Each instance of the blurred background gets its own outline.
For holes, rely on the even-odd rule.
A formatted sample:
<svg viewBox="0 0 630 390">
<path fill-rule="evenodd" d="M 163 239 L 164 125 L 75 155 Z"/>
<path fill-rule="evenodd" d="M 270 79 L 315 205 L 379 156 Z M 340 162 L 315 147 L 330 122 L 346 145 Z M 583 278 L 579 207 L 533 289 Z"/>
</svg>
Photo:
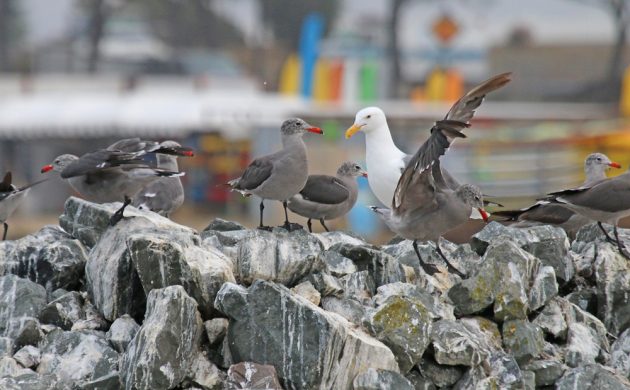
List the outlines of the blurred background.
<svg viewBox="0 0 630 390">
<path fill-rule="evenodd" d="M 495 74 L 508 71 L 514 72 L 512 83 L 489 97 L 477 114 L 467 140 L 456 143 L 443 162 L 462 181 L 474 183 L 509 207 L 523 207 L 542 194 L 582 182 L 584 157 L 594 151 L 603 152 L 626 167 L 630 162 L 630 79 L 627 34 L 630 4 L 622 0 L 433 0 L 52 0 L 0 0 L 0 172 L 12 170 L 15 184 L 22 185 L 40 179 L 39 168 L 61 153 L 82 154 L 108 145 L 119 138 L 136 136 L 155 140 L 174 139 L 197 150 L 194 158 L 180 159 L 187 197 L 185 205 L 172 216 L 177 221 L 201 230 L 216 215 L 255 227 L 259 201 L 228 192 L 221 184 L 238 175 L 254 157 L 276 150 L 280 144 L 279 127 L 283 120 L 296 115 L 324 129 L 326 136 L 306 135 L 311 173 L 334 174 L 341 161 L 352 160 L 364 165 L 364 140 L 362 134 L 345 141 L 343 134 L 360 108 L 376 104 L 385 110 L 396 144 L 412 153 L 426 137 L 431 124 L 445 114 L 452 103 L 471 86 Z M 26 204 L 9 220 L 11 238 L 27 234 L 55 221 L 72 190 L 56 176 L 33 190 Z M 347 218 L 329 222 L 329 227 L 352 230 L 379 243 L 392 237 L 365 205 L 378 204 L 362 177 L 359 201 Z M 283 220 L 279 203 L 267 201 L 268 223 L 280 224 Z M 294 215 L 292 220 L 305 224 L 305 219 Z"/>
</svg>

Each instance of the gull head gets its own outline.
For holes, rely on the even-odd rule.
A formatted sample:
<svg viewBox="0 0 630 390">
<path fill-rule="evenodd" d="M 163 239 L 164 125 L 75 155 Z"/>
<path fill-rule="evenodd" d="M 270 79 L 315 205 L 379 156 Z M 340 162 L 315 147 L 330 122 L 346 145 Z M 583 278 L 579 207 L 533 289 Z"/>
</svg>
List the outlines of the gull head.
<svg viewBox="0 0 630 390">
<path fill-rule="evenodd" d="M 588 175 L 588 171 L 595 171 L 602 172 L 606 171 L 610 167 L 617 168 L 621 168 L 621 165 L 619 163 L 611 161 L 605 154 L 599 153 L 592 153 L 586 157 L 585 162 L 585 170 Z"/>
<path fill-rule="evenodd" d="M 300 135 L 306 132 L 310 132 L 319 134 L 323 134 L 323 131 L 319 128 L 311 125 L 302 119 L 298 118 L 292 118 L 284 121 L 281 126 L 281 132 L 283 136 L 288 136 L 292 135 L 301 134 Z"/>
<path fill-rule="evenodd" d="M 51 164 L 46 165 L 41 168 L 41 173 L 46 173 L 50 171 L 62 172 L 65 168 L 73 162 L 79 159 L 77 156 L 70 154 L 64 154 L 55 158 Z"/>
<path fill-rule="evenodd" d="M 354 124 L 349 128 L 347 130 L 345 134 L 346 138 L 351 138 L 356 132 L 360 131 L 367 133 L 388 126 L 384 112 L 379 107 L 368 107 L 359 111 L 356 115 Z"/>
<path fill-rule="evenodd" d="M 484 209 L 483 194 L 479 188 L 473 185 L 469 184 L 463 184 L 457 188 L 456 193 L 459 198 L 467 205 L 478 210 L 485 222 L 487 222 L 488 218 L 488 214 Z"/>
<path fill-rule="evenodd" d="M 362 169 L 361 166 L 354 162 L 350 161 L 346 161 L 341 165 L 337 171 L 337 175 L 342 176 L 356 177 L 361 176 L 366 177 L 368 176 L 367 172 Z"/>
</svg>

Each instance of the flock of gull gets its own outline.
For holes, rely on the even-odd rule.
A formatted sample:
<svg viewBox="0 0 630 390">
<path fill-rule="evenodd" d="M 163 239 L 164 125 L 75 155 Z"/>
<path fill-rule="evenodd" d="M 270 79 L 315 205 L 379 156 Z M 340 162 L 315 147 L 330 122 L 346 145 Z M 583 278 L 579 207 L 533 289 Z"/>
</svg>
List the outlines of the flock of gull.
<svg viewBox="0 0 630 390">
<path fill-rule="evenodd" d="M 479 187 L 469 184 L 461 184 L 440 165 L 440 160 L 455 139 L 466 138 L 464 131 L 471 126 L 470 121 L 487 94 L 506 85 L 512 79 L 509 72 L 493 77 L 473 88 L 454 104 L 443 119 L 435 122 L 426 141 L 411 155 L 404 153 L 394 144 L 384 112 L 375 106 L 359 110 L 352 126 L 346 132 L 346 139 L 358 132 L 365 133 L 367 173 L 355 162 L 344 162 L 333 176 L 308 174 L 307 151 L 302 137 L 307 132 L 323 134 L 322 130 L 298 118 L 287 119 L 281 127 L 282 148 L 277 152 L 254 159 L 239 177 L 227 183 L 230 188 L 246 196 L 255 195 L 261 199 L 259 229 L 272 229 L 263 223 L 264 200 L 282 201 L 285 215 L 284 228 L 290 231 L 302 227 L 289 221 L 287 209 L 308 219 L 307 226 L 312 232 L 312 219 L 318 220 L 327 232 L 326 221 L 343 216 L 356 204 L 358 192 L 356 177 L 367 177 L 370 188 L 378 200 L 389 207 L 374 206 L 370 207 L 394 233 L 411 241 L 425 272 L 432 275 L 439 271 L 436 266 L 424 262 L 418 249 L 418 242 L 433 242 L 437 252 L 447 264 L 449 272 L 462 275 L 448 260 L 440 248 L 439 242 L 442 235 L 473 218 L 482 218 L 487 223 L 489 216 L 484 207 L 488 203 Z M 110 224 L 114 225 L 123 218 L 124 209 L 130 205 L 167 216 L 183 203 L 184 197 L 177 157 L 194 157 L 193 150 L 173 141 L 155 142 L 132 138 L 118 141 L 106 148 L 79 157 L 68 154 L 59 156 L 41 169 L 42 174 L 54 170 L 77 192 L 89 200 L 101 203 L 123 201 L 121 208 L 111 217 Z M 533 205 L 520 210 L 496 211 L 492 216 L 516 227 L 525 227 L 548 224 L 560 226 L 571 235 L 587 223 L 596 222 L 608 240 L 616 245 L 623 256 L 630 257 L 619 237 L 617 227 L 620 219 L 630 215 L 630 172 L 610 179 L 606 177 L 606 169 L 621 166 L 600 153 L 593 153 L 585 159 L 586 181 L 580 186 L 548 194 Z M 15 187 L 9 171 L 0 184 L 0 220 L 4 225 L 3 240 L 8 230 L 7 220 L 31 188 L 42 180 L 22 188 Z M 608 234 L 602 223 L 613 225 L 613 238 Z"/>
</svg>

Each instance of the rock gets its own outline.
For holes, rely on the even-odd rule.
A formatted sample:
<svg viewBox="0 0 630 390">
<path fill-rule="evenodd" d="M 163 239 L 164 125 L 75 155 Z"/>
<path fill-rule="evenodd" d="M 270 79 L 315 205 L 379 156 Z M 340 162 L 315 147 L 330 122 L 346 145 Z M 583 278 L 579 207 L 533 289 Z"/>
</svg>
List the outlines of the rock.
<svg viewBox="0 0 630 390">
<path fill-rule="evenodd" d="M 322 250 L 323 246 L 319 240 L 310 234 L 302 230 L 295 231 L 290 233 L 283 229 L 276 229 L 272 232 L 262 231 L 261 230 L 251 231 L 249 236 L 241 240 L 238 246 L 236 269 L 237 278 L 241 283 L 250 284 L 256 279 L 262 279 L 290 285 L 295 283 L 313 271 L 314 256 Z"/>
<path fill-rule="evenodd" d="M 203 231 L 202 235 L 206 232 L 217 231 L 221 232 L 232 231 L 245 230 L 246 228 L 242 225 L 240 223 L 226 220 L 219 218 L 214 218 Z"/>
<path fill-rule="evenodd" d="M 45 390 L 56 389 L 56 378 L 52 375 L 39 375 L 33 372 L 25 372 L 21 374 L 13 377 L 5 377 L 0 379 L 0 387 L 4 390 Z"/>
<path fill-rule="evenodd" d="M 531 288 L 529 292 L 529 309 L 533 311 L 538 309 L 545 305 L 549 300 L 558 294 L 558 286 L 554 269 L 549 266 L 544 266 L 539 269 Z"/>
<path fill-rule="evenodd" d="M 13 355 L 14 348 L 13 345 L 13 341 L 11 338 L 5 337 L 0 337 L 0 358 L 5 356 L 10 357 Z"/>
<path fill-rule="evenodd" d="M 434 318 L 420 300 L 397 296 L 391 296 L 377 308 L 369 312 L 366 320 L 368 328 L 372 334 L 390 348 L 396 357 L 401 372 L 406 373 L 420 360 L 430 342 L 432 322 Z"/>
<path fill-rule="evenodd" d="M 493 350 L 500 348 L 495 339 L 498 329 L 484 322 L 472 321 L 466 321 L 441 320 L 434 323 L 433 326 L 431 337 L 436 362 L 443 365 L 453 365 L 476 366 L 489 357 Z M 482 329 L 481 322 L 485 325 L 489 329 Z"/>
<path fill-rule="evenodd" d="M 436 386 L 428 379 L 422 376 L 419 372 L 414 370 L 407 374 L 406 377 L 412 384 L 415 390 L 436 390 Z"/>
<path fill-rule="evenodd" d="M 95 335 L 76 332 L 68 332 L 59 330 L 48 334 L 42 343 L 40 363 L 37 368 L 37 373 L 44 375 L 55 375 L 58 379 L 60 389 L 87 383 L 116 371 L 118 367 L 118 355 L 104 338 Z"/>
<path fill-rule="evenodd" d="M 352 327 L 340 316 L 327 312 L 305 300 L 294 297 L 286 287 L 258 279 L 248 289 L 229 283 L 224 284 L 217 297 L 214 305 L 231 319 L 226 338 L 232 358 L 237 362 L 247 361 L 262 362 L 273 365 L 287 388 L 332 388 L 349 389 L 353 378 L 370 367 L 398 371 L 397 363 L 391 351 L 379 341 Z"/>
<path fill-rule="evenodd" d="M 431 383 L 440 388 L 453 386 L 461 378 L 464 373 L 464 369 L 460 366 L 441 365 L 430 358 L 423 358 L 421 363 L 419 366 L 423 374 Z"/>
<path fill-rule="evenodd" d="M 82 319 L 85 319 L 85 312 L 83 309 L 84 300 L 80 293 L 74 291 L 64 295 L 49 303 L 41 312 L 39 316 L 40 321 L 45 324 L 53 324 L 65 330 L 70 330 L 75 323 Z"/>
<path fill-rule="evenodd" d="M 71 330 L 74 331 L 91 330 L 95 330 L 104 331 L 108 329 L 110 325 L 90 302 L 86 300 L 84 295 L 84 302 L 83 309 L 85 313 L 85 319 L 81 319 L 75 322 L 72 326 Z"/>
<path fill-rule="evenodd" d="M 368 368 L 366 371 L 356 376 L 353 381 L 353 390 L 387 390 L 391 389 L 404 390 L 414 390 L 412 383 L 403 376 L 397 372 L 380 369 Z"/>
<path fill-rule="evenodd" d="M 128 315 L 123 315 L 123 316 L 115 320 L 106 334 L 106 337 L 117 352 L 122 353 L 127 350 L 129 344 L 135 336 L 140 328 L 140 327 L 132 317 Z"/>
<path fill-rule="evenodd" d="M 347 244 L 335 244 L 329 250 L 337 252 L 353 261 L 360 271 L 368 271 L 372 277 L 376 287 L 386 284 L 396 282 L 406 282 L 405 272 L 400 263 L 393 257 L 383 252 L 373 249 L 368 246 L 358 246 Z"/>
<path fill-rule="evenodd" d="M 593 287 L 586 287 L 578 291 L 574 291 L 563 298 L 567 299 L 570 302 L 574 304 L 584 311 L 597 316 L 597 290 Z"/>
<path fill-rule="evenodd" d="M 321 305 L 324 310 L 338 314 L 345 318 L 347 320 L 357 325 L 360 325 L 366 313 L 365 307 L 355 300 L 346 298 L 324 297 L 321 302 Z"/>
<path fill-rule="evenodd" d="M 226 334 L 229 323 L 228 319 L 222 318 L 216 318 L 204 322 L 204 326 L 208 340 L 210 345 L 215 345 L 223 341 Z"/>
<path fill-rule="evenodd" d="M 321 298 L 319 291 L 317 291 L 309 281 L 307 281 L 297 285 L 291 289 L 293 293 L 300 296 L 314 304 L 314 305 L 319 306 Z"/>
<path fill-rule="evenodd" d="M 618 339 L 613 343 L 610 356 L 609 366 L 613 368 L 620 374 L 630 379 L 630 328 L 621 333 Z"/>
<path fill-rule="evenodd" d="M 375 292 L 375 283 L 370 272 L 370 271 L 365 270 L 353 273 L 345 276 L 340 279 L 339 280 L 343 290 L 343 297 L 356 300 L 364 305 L 368 305 L 371 306 L 372 302 L 372 297 Z"/>
<path fill-rule="evenodd" d="M 434 319 L 455 319 L 453 312 L 453 307 L 449 304 L 429 294 L 415 285 L 407 283 L 396 282 L 394 283 L 384 285 L 377 288 L 377 293 L 373 298 L 373 302 L 375 306 L 381 306 L 390 296 L 398 296 L 405 297 L 420 301 L 427 308 Z"/>
<path fill-rule="evenodd" d="M 344 288 L 340 281 L 336 278 L 332 276 L 325 273 L 316 272 L 311 274 L 307 277 L 307 281 L 311 283 L 315 289 L 319 292 L 321 297 L 336 296 L 334 297 L 341 296 L 344 292 Z"/>
<path fill-rule="evenodd" d="M 534 372 L 525 370 L 521 370 L 522 377 L 523 389 L 526 390 L 536 390 L 535 374 Z"/>
<path fill-rule="evenodd" d="M 22 317 L 18 318 L 14 318 L 10 319 L 5 330 L 5 335 L 14 340 L 14 349 L 18 349 L 26 345 L 37 345 L 43 336 L 39 321 L 35 318 L 31 317 Z"/>
<path fill-rule="evenodd" d="M 179 242 L 173 242 L 171 237 L 163 233 L 153 234 L 145 233 L 141 235 L 132 235 L 127 240 L 131 261 L 136 270 L 145 294 L 149 294 L 150 290 L 163 288 L 172 285 L 182 285 L 188 294 L 197 301 L 203 319 L 209 319 L 216 315 L 213 305 L 216 294 L 224 282 L 235 282 L 232 270 L 232 262 L 222 253 L 216 249 L 197 246 L 194 240 Z"/>
<path fill-rule="evenodd" d="M 282 390 L 275 368 L 271 365 L 264 365 L 251 362 L 242 362 L 231 366 L 228 371 L 229 389 L 259 389 Z"/>
<path fill-rule="evenodd" d="M 12 358 L 8 357 L 2 357 L 0 360 L 0 378 L 6 376 L 13 377 L 22 374 L 22 368 L 17 361 Z"/>
<path fill-rule="evenodd" d="M 555 360 L 534 360 L 525 365 L 525 369 L 534 373 L 535 375 L 535 386 L 551 386 L 555 384 L 557 380 L 561 377 L 567 368 L 562 362 Z"/>
<path fill-rule="evenodd" d="M 202 324 L 195 300 L 190 297 L 181 286 L 170 286 L 165 288 L 153 290 L 149 293 L 147 301 L 147 312 L 144 322 L 121 358 L 120 369 L 122 381 L 126 388 L 173 388 L 183 381 L 195 356 L 193 353 L 198 345 L 202 330 Z"/>
<path fill-rule="evenodd" d="M 23 347 L 14 354 L 13 357 L 19 364 L 26 368 L 32 368 L 38 365 L 40 360 L 41 354 L 40 350 L 33 346 L 28 345 Z"/>
<path fill-rule="evenodd" d="M 535 358 L 539 357 L 542 352 L 544 345 L 544 338 L 542 329 L 534 324 L 521 320 L 511 320 L 504 323 L 502 332 L 504 345 L 507 351 L 512 354 L 519 364 L 524 364 Z"/>
<path fill-rule="evenodd" d="M 332 246 L 338 244 L 361 245 L 370 245 L 366 241 L 359 237 L 353 234 L 339 231 L 333 231 L 329 232 L 317 233 L 312 234 L 319 239 L 323 246 L 326 251 Z"/>
<path fill-rule="evenodd" d="M 490 367 L 489 376 L 497 379 L 500 388 L 519 388 L 523 386 L 523 379 L 522 372 L 514 357 L 501 351 L 496 351 L 490 355 L 486 363 Z"/>
<path fill-rule="evenodd" d="M 46 304 L 46 290 L 42 286 L 27 279 L 23 279 L 14 275 L 0 276 L 0 335 L 6 335 L 9 322 L 12 319 L 18 319 L 22 317 L 37 317 L 42 309 Z"/>
<path fill-rule="evenodd" d="M 565 339 L 568 326 L 560 304 L 556 301 L 552 301 L 545 306 L 539 315 L 535 317 L 533 323 L 541 328 L 544 332 L 553 336 L 554 338 Z"/>
<path fill-rule="evenodd" d="M 603 322 L 610 333 L 616 336 L 622 331 L 630 327 L 630 294 L 626 293 L 630 290 L 630 266 L 627 259 L 620 255 L 617 249 L 610 244 L 606 243 L 598 245 L 597 259 L 595 263 L 595 273 L 598 301 L 598 316 Z"/>
<path fill-rule="evenodd" d="M 595 389 L 618 390 L 626 389 L 630 388 L 630 382 L 626 379 L 616 374 L 610 369 L 597 364 L 586 364 L 567 371 L 555 384 L 557 390 L 584 390 Z"/>
<path fill-rule="evenodd" d="M 28 279 L 45 287 L 50 292 L 58 288 L 73 289 L 78 288 L 84 273 L 84 269 L 87 258 L 87 251 L 83 245 L 58 227 L 52 226 L 46 226 L 37 232 L 15 241 L 11 248 L 6 248 L 5 256 L 0 256 L 0 274 L 13 274 Z"/>
<path fill-rule="evenodd" d="M 591 363 L 595 363 L 595 359 L 600 355 L 600 348 L 595 331 L 583 324 L 577 323 L 572 323 L 568 325 L 567 347 L 565 361 L 566 364 L 571 367 L 576 367 L 579 365 Z"/>
<path fill-rule="evenodd" d="M 203 389 L 214 390 L 221 390 L 225 388 L 226 378 L 225 374 L 214 365 L 203 352 L 198 351 L 194 360 L 190 368 L 186 382 L 193 385 L 198 386 Z"/>
<path fill-rule="evenodd" d="M 332 251 L 324 250 L 317 255 L 317 261 L 322 264 L 322 271 L 336 277 L 342 277 L 357 272 L 358 270 L 355 264 L 349 259 L 336 252 Z"/>
<path fill-rule="evenodd" d="M 80 390 L 116 390 L 121 388 L 120 377 L 118 371 L 115 371 L 90 381 L 85 382 L 81 385 L 79 387 Z"/>
</svg>

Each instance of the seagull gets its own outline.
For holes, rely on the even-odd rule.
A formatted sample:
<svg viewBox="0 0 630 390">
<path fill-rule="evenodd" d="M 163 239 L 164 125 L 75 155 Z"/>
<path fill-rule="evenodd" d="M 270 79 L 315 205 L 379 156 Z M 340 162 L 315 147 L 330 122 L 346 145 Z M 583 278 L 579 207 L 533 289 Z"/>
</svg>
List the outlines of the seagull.
<svg viewBox="0 0 630 390">
<path fill-rule="evenodd" d="M 390 204 L 400 177 L 412 156 L 401 151 L 393 142 L 384 112 L 379 107 L 368 107 L 359 111 L 356 115 L 354 123 L 345 133 L 346 138 L 350 138 L 359 131 L 365 133 L 366 147 L 366 162 L 367 170 L 370 174 L 368 178 L 369 185 L 377 199 L 384 205 Z M 487 94 L 502 87 L 511 80 L 511 73 L 504 73 L 495 76 L 483 82 L 468 92 L 454 104 L 446 115 L 444 119 L 469 124 L 471 119 Z M 446 170 L 442 168 L 442 176 L 450 189 L 459 188 L 459 182 Z"/>
<path fill-rule="evenodd" d="M 152 182 L 145 187 L 133 197 L 131 204 L 135 207 L 142 210 L 150 210 L 167 217 L 184 203 L 184 189 L 180 177 L 162 177 Z M 126 152 L 138 152 L 143 150 L 148 153 L 146 156 L 153 156 L 156 160 L 156 167 L 175 172 L 179 170 L 177 160 L 177 156 L 193 157 L 194 153 L 192 149 L 187 147 L 183 147 L 177 142 L 170 140 L 164 141 L 160 143 L 152 141 L 143 140 L 139 138 L 131 138 L 118 141 L 107 148 L 109 150 L 118 150 Z M 164 154 L 166 152 L 171 154 Z"/>
<path fill-rule="evenodd" d="M 447 184 L 440 166 L 440 159 L 455 138 L 466 138 L 461 131 L 470 125 L 466 122 L 445 119 L 435 123 L 429 137 L 408 162 L 398 182 L 393 195 L 390 209 L 374 206 L 370 208 L 378 214 L 391 230 L 405 239 L 413 240 L 413 246 L 423 268 L 427 274 L 432 275 L 439 271 L 436 267 L 423 261 L 417 246 L 418 241 L 433 241 L 437 252 L 447 264 L 449 270 L 463 277 L 462 273 L 452 266 L 441 250 L 439 243 L 441 235 L 468 220 L 473 208 L 477 209 L 483 219 L 487 222 L 488 216 L 484 209 L 483 195 L 479 188 L 470 184 L 463 184 L 454 189 Z"/>
<path fill-rule="evenodd" d="M 545 200 L 560 204 L 581 215 L 591 220 L 596 221 L 598 226 L 602 231 L 609 242 L 616 244 L 620 253 L 625 257 L 630 259 L 630 255 L 625 251 L 625 246 L 620 240 L 618 234 L 618 224 L 619 220 L 630 215 L 630 171 L 626 172 L 616 177 L 604 179 L 594 183 L 589 186 L 584 186 L 551 193 Z M 603 222 L 614 226 L 614 239 L 610 237 L 602 225 Z"/>
<path fill-rule="evenodd" d="M 519 210 L 513 210 L 497 211 L 492 215 L 502 217 L 507 217 L 501 222 L 510 222 L 515 221 L 509 226 L 521 228 L 544 225 L 556 225 L 564 229 L 569 235 L 573 235 L 583 226 L 589 223 L 590 219 L 576 213 L 559 203 L 552 203 L 546 200 L 541 200 L 533 205 Z M 581 187 L 585 188 L 606 178 L 606 172 L 610 167 L 617 168 L 622 168 L 619 163 L 611 161 L 605 154 L 599 153 L 593 153 L 588 155 L 584 162 L 585 180 Z"/>
<path fill-rule="evenodd" d="M 309 124 L 300 118 L 293 118 L 285 121 L 281 124 L 282 149 L 275 153 L 258 158 L 252 161 L 241 176 L 228 182 L 228 186 L 246 196 L 255 195 L 261 198 L 260 207 L 260 220 L 259 229 L 270 229 L 263 224 L 264 199 L 280 200 L 284 206 L 285 220 L 284 227 L 291 232 L 292 226 L 288 219 L 287 202 L 291 197 L 303 189 L 308 177 L 308 170 L 306 148 L 302 136 L 306 131 L 323 135 L 322 130 Z"/>
<path fill-rule="evenodd" d="M 12 184 L 12 176 L 11 172 L 7 172 L 0 184 L 0 222 L 3 222 L 4 229 L 2 241 L 6 240 L 8 230 L 8 225 L 6 221 L 25 198 L 28 193 L 30 188 L 45 181 L 45 180 L 38 181 L 26 186 L 19 188 Z"/>
<path fill-rule="evenodd" d="M 124 209 L 131 203 L 131 198 L 147 185 L 161 177 L 172 177 L 183 176 L 185 173 L 166 170 L 151 165 L 141 158 L 148 153 L 155 153 L 142 150 L 137 152 L 125 152 L 118 150 L 104 149 L 85 154 L 80 157 L 69 154 L 60 155 L 54 159 L 53 163 L 42 167 L 41 172 L 55 171 L 60 173 L 61 178 L 66 179 L 72 188 L 88 199 L 100 203 L 119 201 L 124 196 L 123 206 L 110 218 L 110 225 L 114 225 L 123 218 Z M 161 149 L 160 153 L 173 153 L 170 151 Z"/>
<path fill-rule="evenodd" d="M 368 177 L 367 173 L 357 164 L 348 160 L 340 166 L 337 171 L 336 176 L 320 175 L 309 175 L 306 184 L 300 192 L 289 199 L 288 204 L 288 208 L 295 213 L 304 217 L 308 218 L 307 225 L 310 233 L 312 233 L 311 219 L 318 219 L 326 231 L 329 231 L 324 221 L 344 216 L 353 207 L 356 202 L 358 194 L 358 187 L 355 178 L 360 176 Z"/>
</svg>

